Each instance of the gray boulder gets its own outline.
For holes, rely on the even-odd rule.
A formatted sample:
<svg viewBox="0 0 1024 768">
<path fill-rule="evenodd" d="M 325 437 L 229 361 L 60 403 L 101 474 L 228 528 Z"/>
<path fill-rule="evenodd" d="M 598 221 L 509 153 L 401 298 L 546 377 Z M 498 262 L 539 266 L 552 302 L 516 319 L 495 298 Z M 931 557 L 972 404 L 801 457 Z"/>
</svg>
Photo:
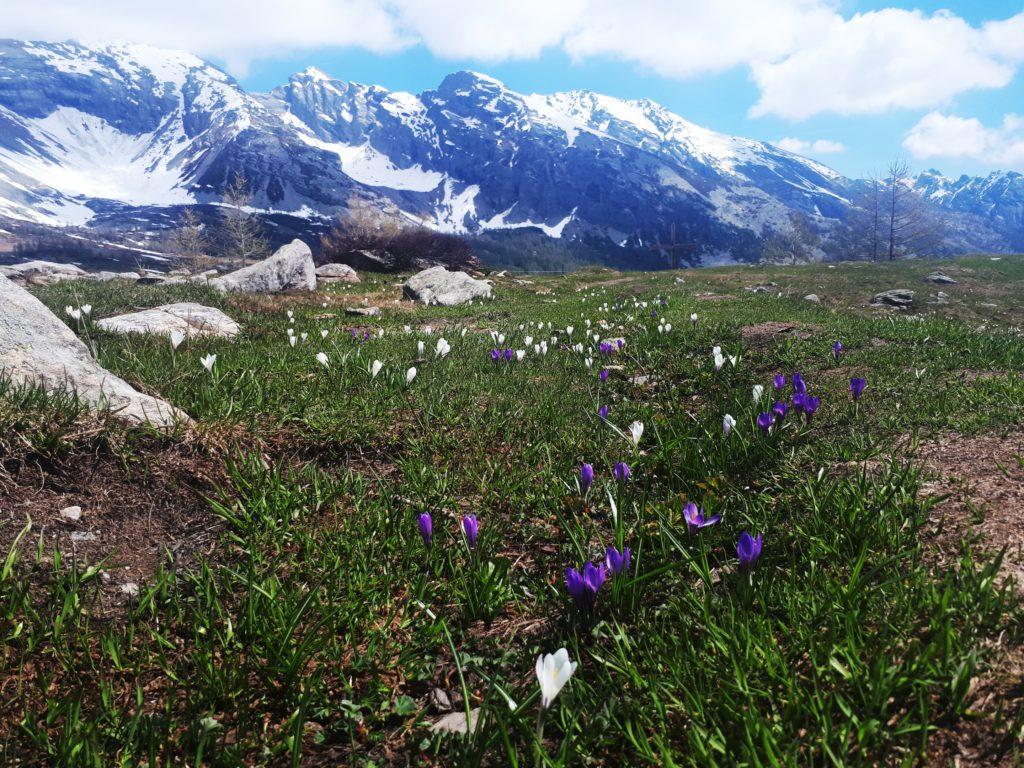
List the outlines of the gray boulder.
<svg viewBox="0 0 1024 768">
<path fill-rule="evenodd" d="M 49 391 L 67 391 L 75 393 L 82 402 L 93 408 L 108 408 L 116 415 L 134 423 L 148 423 L 159 429 L 190 421 L 185 414 L 162 400 L 140 393 L 123 380 L 101 367 L 91 355 L 85 344 L 59 319 L 36 298 L 4 276 L 0 276 L 0 372 L 18 384 L 40 384 Z"/>
<path fill-rule="evenodd" d="M 6 276 L 16 281 L 41 285 L 50 284 L 66 279 L 74 279 L 86 276 L 87 272 L 72 264 L 63 264 L 40 260 L 33 260 L 20 264 L 0 267 L 0 275 Z"/>
<path fill-rule="evenodd" d="M 878 306 L 890 306 L 898 308 L 907 308 L 913 305 L 914 302 L 915 292 L 907 289 L 892 289 L 876 294 L 872 300 L 872 304 Z"/>
<path fill-rule="evenodd" d="M 821 301 L 820 297 L 816 294 L 811 293 L 803 297 L 805 301 L 816 303 L 820 303 Z"/>
<path fill-rule="evenodd" d="M 318 281 L 329 282 L 340 282 L 357 283 L 361 282 L 359 277 L 355 270 L 347 264 L 332 263 L 320 266 L 316 270 L 316 274 Z"/>
<path fill-rule="evenodd" d="M 446 306 L 458 305 L 474 299 L 491 298 L 491 284 L 481 280 L 476 280 L 462 272 L 450 272 L 441 266 L 436 266 L 413 275 L 403 286 L 404 295 L 409 299 L 427 304 L 438 304 Z"/>
<path fill-rule="evenodd" d="M 273 293 L 291 290 L 315 291 L 316 287 L 316 269 L 309 247 L 297 238 L 290 243 L 281 247 L 271 257 L 218 278 L 210 279 L 209 284 L 221 292 L 264 293 Z"/>
<path fill-rule="evenodd" d="M 196 336 L 215 336 L 229 338 L 236 336 L 240 331 L 239 325 L 220 310 L 195 303 L 185 302 L 160 306 L 150 309 L 99 320 L 96 324 L 104 330 L 120 333 L 134 333 L 170 335 L 177 330 L 188 338 Z"/>
<path fill-rule="evenodd" d="M 938 284 L 957 284 L 956 280 L 940 272 L 930 274 L 926 278 L 927 281 Z"/>
</svg>

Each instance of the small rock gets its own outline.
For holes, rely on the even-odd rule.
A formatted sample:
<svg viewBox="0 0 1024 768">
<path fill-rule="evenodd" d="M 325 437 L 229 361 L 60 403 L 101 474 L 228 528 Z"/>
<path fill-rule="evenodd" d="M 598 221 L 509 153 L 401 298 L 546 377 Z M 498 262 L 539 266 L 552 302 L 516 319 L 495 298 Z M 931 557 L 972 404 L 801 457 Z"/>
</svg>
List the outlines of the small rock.
<svg viewBox="0 0 1024 768">
<path fill-rule="evenodd" d="M 361 282 L 359 277 L 355 270 L 347 264 L 333 263 L 322 265 L 316 269 L 316 274 L 318 281 L 322 281 L 326 283 L 338 282 L 357 283 Z"/>
<path fill-rule="evenodd" d="M 349 307 L 345 309 L 345 314 L 351 316 L 372 317 L 377 316 L 381 313 L 378 307 Z"/>
<path fill-rule="evenodd" d="M 449 695 L 443 689 L 437 688 L 433 688 L 430 693 L 429 698 L 430 704 L 437 713 L 447 713 L 451 712 L 453 708 Z"/>
<path fill-rule="evenodd" d="M 82 514 L 82 507 L 75 505 L 77 506 L 70 506 L 63 509 L 59 513 L 64 519 L 72 521 L 78 521 Z"/>
<path fill-rule="evenodd" d="M 468 726 L 465 711 L 453 712 L 437 720 L 431 727 L 432 732 L 468 733 L 475 730 L 479 719 L 479 708 L 475 708 L 470 711 Z"/>
<path fill-rule="evenodd" d="M 630 383 L 638 386 L 642 386 L 648 383 L 650 376 L 641 374 L 632 376 L 628 380 Z"/>
<path fill-rule="evenodd" d="M 820 303 L 820 299 L 818 295 L 813 293 L 807 295 L 803 297 L 805 301 L 808 301 L 814 303 Z"/>
<path fill-rule="evenodd" d="M 942 273 L 937 272 L 931 274 L 926 277 L 926 280 L 933 283 L 942 284 L 957 284 L 956 280 Z"/>
<path fill-rule="evenodd" d="M 900 288 L 888 290 L 877 294 L 872 298 L 872 305 L 884 305 L 899 308 L 907 308 L 913 305 L 914 301 L 915 292 L 908 289 L 903 289 Z"/>
<path fill-rule="evenodd" d="M 70 538 L 72 542 L 87 542 L 96 540 L 97 536 L 94 532 L 84 531 L 75 531 L 70 534 Z"/>
<path fill-rule="evenodd" d="M 139 592 L 139 584 L 132 582 L 125 582 L 119 586 L 119 591 L 128 596 L 133 597 L 137 596 Z"/>
</svg>

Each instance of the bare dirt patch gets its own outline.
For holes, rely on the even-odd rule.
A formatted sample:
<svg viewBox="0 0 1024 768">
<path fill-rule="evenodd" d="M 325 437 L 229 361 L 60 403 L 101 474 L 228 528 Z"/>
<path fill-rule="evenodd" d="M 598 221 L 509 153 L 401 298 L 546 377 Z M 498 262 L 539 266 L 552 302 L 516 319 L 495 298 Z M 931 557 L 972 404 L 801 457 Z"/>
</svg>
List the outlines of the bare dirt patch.
<svg viewBox="0 0 1024 768">
<path fill-rule="evenodd" d="M 105 563 L 104 592 L 112 596 L 127 598 L 135 585 L 144 585 L 164 562 L 187 567 L 198 557 L 208 557 L 217 539 L 219 524 L 205 500 L 220 480 L 221 467 L 195 442 L 164 444 L 160 437 L 143 437 L 127 461 L 102 446 L 81 445 L 56 458 L 32 453 L 3 457 L 0 490 L 0 550 L 7 552 L 18 534 L 30 520 L 32 527 L 20 543 L 24 559 L 34 559 L 37 544 L 43 541 L 42 574 L 52 564 L 54 548 L 62 553 L 66 566 Z M 68 507 L 81 507 L 77 521 L 60 513 Z"/>
<path fill-rule="evenodd" d="M 813 332 L 821 329 L 798 323 L 790 323 L 774 321 L 771 321 L 745 326 L 740 331 L 741 339 L 746 346 L 753 347 L 768 346 L 788 338 L 794 338 L 803 340 L 810 338 Z"/>
<path fill-rule="evenodd" d="M 947 497 L 934 506 L 933 555 L 939 568 L 956 568 L 964 539 L 972 542 L 972 546 L 988 553 L 1005 549 L 1001 577 L 1014 581 L 1018 590 L 1024 585 L 1024 469 L 1020 464 L 1024 451 L 1024 433 L 1014 432 L 1007 435 L 965 436 L 947 433 L 918 447 L 917 459 L 928 480 L 921 486 L 922 495 Z M 970 716 L 937 731 L 929 741 L 927 765 L 988 766 L 1016 765 L 1013 736 L 995 725 L 995 713 L 1002 711 L 1005 723 L 1024 707 L 1024 649 L 1002 637 L 993 640 L 988 670 L 973 680 L 968 696 Z"/>
</svg>

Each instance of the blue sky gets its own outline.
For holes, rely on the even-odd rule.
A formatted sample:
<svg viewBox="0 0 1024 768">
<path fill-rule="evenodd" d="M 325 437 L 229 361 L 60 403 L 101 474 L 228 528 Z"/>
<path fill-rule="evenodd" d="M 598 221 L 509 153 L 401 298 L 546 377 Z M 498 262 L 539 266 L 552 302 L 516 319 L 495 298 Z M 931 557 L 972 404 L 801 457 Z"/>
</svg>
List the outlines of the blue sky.
<svg viewBox="0 0 1024 768">
<path fill-rule="evenodd" d="M 336 77 L 417 93 L 433 87 L 451 70 L 474 69 L 495 76 L 517 91 L 545 93 L 570 89 L 588 89 L 624 98 L 651 98 L 690 120 L 719 131 L 770 141 L 819 159 L 846 174 L 859 176 L 882 170 L 889 159 L 902 154 L 918 169 L 936 167 L 948 175 L 981 174 L 994 169 L 1024 169 L 1024 0 L 878 2 L 871 0 L 439 0 L 178 0 L 172 5 L 143 0 L 37 0 L 19 3 L 0 20 L 0 36 L 142 42 L 191 50 L 224 66 L 250 90 L 263 91 L 285 82 L 289 75 L 313 65 Z"/>
</svg>

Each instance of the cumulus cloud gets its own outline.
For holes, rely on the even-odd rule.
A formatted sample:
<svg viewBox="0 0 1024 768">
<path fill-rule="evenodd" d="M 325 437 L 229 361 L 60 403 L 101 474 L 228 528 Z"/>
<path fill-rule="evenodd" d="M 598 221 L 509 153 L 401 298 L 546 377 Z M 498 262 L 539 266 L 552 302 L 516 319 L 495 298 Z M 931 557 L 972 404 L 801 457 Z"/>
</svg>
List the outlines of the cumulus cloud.
<svg viewBox="0 0 1024 768">
<path fill-rule="evenodd" d="M 799 120 L 821 112 L 876 113 L 895 108 L 937 108 L 964 90 L 1005 87 L 1024 60 L 1024 13 L 976 26 L 949 12 L 931 14 L 890 8 L 843 17 L 840 0 L 491 0 L 178 0 L 172 3 L 134 0 L 36 0 L 14 3 L 0 15 L 0 37 L 139 42 L 184 49 L 225 60 L 234 74 L 243 74 L 251 61 L 327 47 L 357 46 L 382 54 L 421 44 L 438 57 L 487 63 L 536 57 L 546 50 L 562 50 L 577 61 L 606 56 L 666 77 L 687 78 L 744 67 L 761 93 L 750 113 Z"/>
<path fill-rule="evenodd" d="M 1024 115 L 1006 114 L 1000 126 L 987 128 L 979 119 L 944 114 L 934 110 L 923 117 L 908 133 L 902 145 L 917 159 L 944 158 L 976 160 L 992 165 L 1021 167 L 1024 163 Z"/>
<path fill-rule="evenodd" d="M 791 137 L 785 137 L 773 143 L 777 146 L 789 152 L 801 155 L 813 155 L 832 154 L 844 152 L 846 148 L 842 143 L 827 139 L 807 140 Z"/>
<path fill-rule="evenodd" d="M 957 94 L 977 88 L 999 88 L 1008 85 L 1024 56 L 1024 14 L 974 27 L 961 18 L 944 11 L 931 15 L 892 8 L 853 16 L 848 20 L 835 15 L 827 32 L 812 43 L 777 60 L 752 63 L 752 74 L 762 94 L 750 112 L 753 116 L 772 115 L 798 120 L 829 110 L 840 114 L 877 113 L 896 108 L 925 108 L 943 104 Z"/>
</svg>

